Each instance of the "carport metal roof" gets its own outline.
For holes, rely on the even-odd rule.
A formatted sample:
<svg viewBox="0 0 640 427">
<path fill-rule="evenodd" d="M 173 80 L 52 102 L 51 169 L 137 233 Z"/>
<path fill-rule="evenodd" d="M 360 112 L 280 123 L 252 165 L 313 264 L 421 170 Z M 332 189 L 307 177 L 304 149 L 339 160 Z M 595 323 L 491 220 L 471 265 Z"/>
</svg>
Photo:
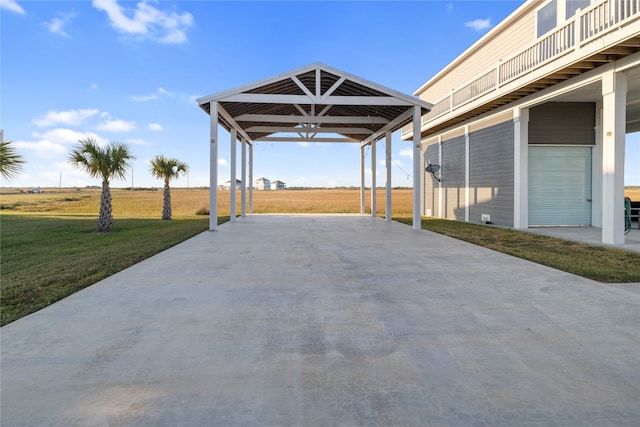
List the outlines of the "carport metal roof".
<svg viewBox="0 0 640 427">
<path fill-rule="evenodd" d="M 249 84 L 197 99 L 199 106 L 210 116 L 211 128 L 211 218 L 217 210 L 212 207 L 217 198 L 217 125 L 221 125 L 232 134 L 232 157 L 235 156 L 235 143 L 238 138 L 251 147 L 254 142 L 264 141 L 275 142 L 310 142 L 359 143 L 362 148 L 386 137 L 389 145 L 391 133 L 412 122 L 419 127 L 421 116 L 431 110 L 431 105 L 415 97 L 399 92 L 320 63 L 316 63 Z M 420 144 L 418 131 L 418 139 L 414 144 L 414 227 L 419 218 L 419 156 Z M 361 159 L 361 176 L 363 176 L 363 163 Z M 211 221 L 210 229 L 217 228 Z M 236 182 L 233 176 L 231 182 Z"/>
</svg>

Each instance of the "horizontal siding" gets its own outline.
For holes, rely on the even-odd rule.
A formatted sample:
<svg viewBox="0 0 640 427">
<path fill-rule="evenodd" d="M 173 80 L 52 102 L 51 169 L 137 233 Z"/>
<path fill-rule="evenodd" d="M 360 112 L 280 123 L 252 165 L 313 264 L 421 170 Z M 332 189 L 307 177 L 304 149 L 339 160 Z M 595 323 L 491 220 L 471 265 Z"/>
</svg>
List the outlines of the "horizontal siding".
<svg viewBox="0 0 640 427">
<path fill-rule="evenodd" d="M 439 206 L 438 199 L 439 189 L 438 182 L 432 178 L 431 174 L 424 172 L 424 211 L 426 216 L 430 210 L 432 216 L 437 216 Z M 427 165 L 428 163 L 439 164 L 439 148 L 437 142 L 426 147 L 424 156 L 425 160 L 424 164 Z"/>
<path fill-rule="evenodd" d="M 529 118 L 529 145 L 595 145 L 595 119 L 596 109 L 594 103 L 547 103 L 530 109 Z"/>
<path fill-rule="evenodd" d="M 461 136 L 447 141 L 443 141 L 442 146 L 443 153 L 441 174 L 443 191 L 443 214 L 445 218 L 464 221 L 465 217 L 465 137 Z"/>
<path fill-rule="evenodd" d="M 509 26 L 471 54 L 466 60 L 451 70 L 420 95 L 421 99 L 433 103 L 448 95 L 452 89 L 458 89 L 468 82 L 476 78 L 496 65 L 498 60 L 505 59 L 512 54 L 524 49 L 536 40 L 535 19 L 535 10 L 533 10 Z"/>
<path fill-rule="evenodd" d="M 480 223 L 482 214 L 491 215 L 492 224 L 513 227 L 514 192 L 513 179 L 514 175 L 513 142 L 514 135 L 513 122 L 509 121 L 504 123 L 470 133 L 470 195 L 469 221 L 475 223 Z"/>
</svg>

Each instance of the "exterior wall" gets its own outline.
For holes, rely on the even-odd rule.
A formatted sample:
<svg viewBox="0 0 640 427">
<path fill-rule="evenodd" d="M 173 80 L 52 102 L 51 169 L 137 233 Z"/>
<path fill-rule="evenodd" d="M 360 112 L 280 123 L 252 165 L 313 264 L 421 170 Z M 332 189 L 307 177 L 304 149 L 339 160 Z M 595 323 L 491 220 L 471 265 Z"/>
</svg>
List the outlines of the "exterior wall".
<svg viewBox="0 0 640 427">
<path fill-rule="evenodd" d="M 592 203 L 593 198 L 592 153 L 590 147 L 596 145 L 596 104 L 587 102 L 573 103 L 549 102 L 529 109 L 529 172 L 528 176 L 529 226 L 550 225 L 591 225 L 593 216 Z M 532 158 L 532 149 L 536 149 L 535 154 Z M 589 151 L 585 152 L 585 145 Z"/>
<path fill-rule="evenodd" d="M 425 172 L 424 175 L 424 208 L 425 216 L 432 216 L 437 217 L 439 212 L 439 184 L 430 174 Z M 439 145 L 437 140 L 426 147 L 424 157 L 424 163 L 425 165 L 429 163 L 436 164 L 440 164 L 439 155 Z"/>
<path fill-rule="evenodd" d="M 271 189 L 274 190 L 284 190 L 286 186 L 287 185 L 283 182 L 279 181 L 275 181 L 271 183 Z"/>
<path fill-rule="evenodd" d="M 261 178 L 257 180 L 256 179 L 256 184 L 255 188 L 259 190 L 270 190 L 271 186 L 270 180 L 262 178 Z"/>
<path fill-rule="evenodd" d="M 501 123 L 479 128 L 469 134 L 469 222 L 481 223 L 483 214 L 490 215 L 492 224 L 510 227 L 514 224 L 514 127 L 512 119 Z M 437 139 L 428 140 L 424 149 L 424 162 L 441 165 L 438 175 L 442 180 L 440 184 L 428 173 L 424 172 L 424 207 L 426 216 L 440 217 L 454 220 L 465 221 L 466 195 L 466 139 L 465 134 L 442 140 L 440 158 L 440 145 Z M 449 135 L 460 135 L 463 129 L 459 129 Z"/>
<path fill-rule="evenodd" d="M 595 145 L 595 128 L 596 124 L 595 103 L 568 103 L 550 102 L 530 109 L 529 124 L 529 145 Z"/>
<path fill-rule="evenodd" d="M 469 222 L 476 223 L 481 223 L 483 214 L 490 215 L 492 223 L 498 225 L 512 227 L 514 220 L 514 186 L 513 182 L 514 174 L 514 126 L 512 120 L 498 125 L 493 126 L 471 133 L 469 145 L 470 169 L 470 192 Z"/>
<path fill-rule="evenodd" d="M 448 219 L 464 221 L 465 217 L 465 196 L 466 192 L 465 181 L 465 136 L 463 136 L 442 142 L 442 167 L 441 171 L 443 198 L 443 216 Z"/>
<path fill-rule="evenodd" d="M 496 58 L 502 58 L 525 48 L 536 40 L 536 9 L 544 2 L 536 1 L 526 12 L 522 17 L 506 26 L 500 31 L 488 35 L 487 39 L 482 39 L 467 51 L 468 55 L 464 60 L 449 69 L 441 77 L 430 82 L 429 87 L 419 94 L 420 99 L 433 103 L 448 95 L 452 88 L 458 88 L 477 77 L 485 71 L 496 65 Z"/>
</svg>

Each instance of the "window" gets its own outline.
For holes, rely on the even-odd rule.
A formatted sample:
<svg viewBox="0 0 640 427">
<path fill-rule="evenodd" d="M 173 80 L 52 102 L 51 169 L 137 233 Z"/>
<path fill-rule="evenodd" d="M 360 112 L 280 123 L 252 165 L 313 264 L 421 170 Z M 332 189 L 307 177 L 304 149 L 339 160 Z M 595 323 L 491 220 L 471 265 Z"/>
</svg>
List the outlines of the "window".
<svg viewBox="0 0 640 427">
<path fill-rule="evenodd" d="M 556 27 L 557 19 L 557 0 L 552 0 L 546 5 L 537 11 L 537 38 L 542 36 Z"/>
<path fill-rule="evenodd" d="M 566 19 L 568 19 L 574 16 L 577 10 L 585 8 L 590 5 L 591 1 L 592 0 L 567 0 L 566 5 Z"/>
</svg>

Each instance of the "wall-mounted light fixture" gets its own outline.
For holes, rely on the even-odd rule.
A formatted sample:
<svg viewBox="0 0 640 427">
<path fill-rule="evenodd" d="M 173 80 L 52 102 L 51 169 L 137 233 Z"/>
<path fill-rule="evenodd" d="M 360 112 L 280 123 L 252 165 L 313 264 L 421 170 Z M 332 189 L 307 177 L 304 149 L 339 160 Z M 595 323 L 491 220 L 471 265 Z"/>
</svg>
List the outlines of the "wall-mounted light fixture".
<svg viewBox="0 0 640 427">
<path fill-rule="evenodd" d="M 438 182 L 439 182 L 443 181 L 435 174 L 440 170 L 440 165 L 439 165 L 428 163 L 425 169 L 425 171 L 431 174 L 434 179 Z"/>
</svg>

